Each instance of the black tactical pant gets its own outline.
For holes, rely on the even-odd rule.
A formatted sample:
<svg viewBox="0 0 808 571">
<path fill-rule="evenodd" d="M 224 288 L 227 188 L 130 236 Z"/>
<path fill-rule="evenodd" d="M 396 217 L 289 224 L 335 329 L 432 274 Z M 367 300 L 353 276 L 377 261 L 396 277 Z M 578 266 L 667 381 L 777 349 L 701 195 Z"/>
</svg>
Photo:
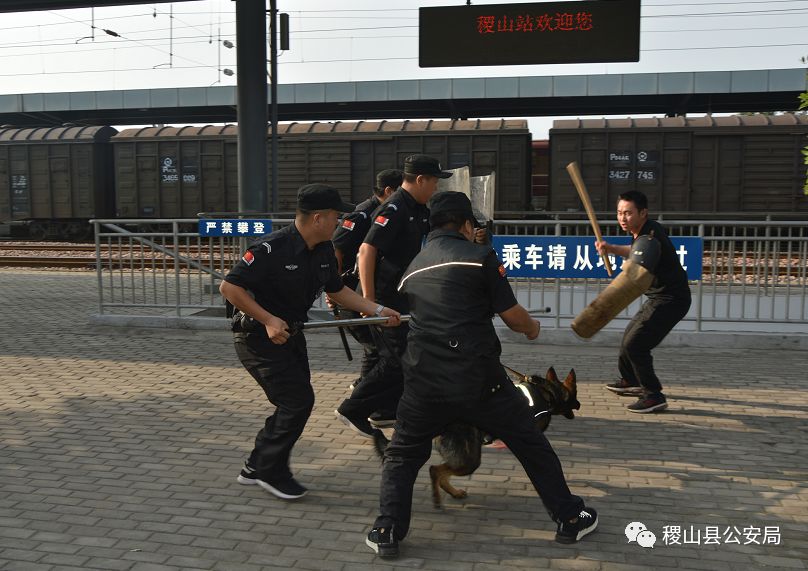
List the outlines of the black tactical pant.
<svg viewBox="0 0 808 571">
<path fill-rule="evenodd" d="M 375 366 L 365 375 L 360 383 L 356 385 L 350 397 L 342 402 L 338 410 L 341 414 L 354 418 L 365 418 L 377 411 L 390 412 L 395 411 L 403 390 L 403 376 L 401 362 L 401 357 L 406 349 L 407 337 L 409 327 L 406 322 L 396 327 L 376 327 L 372 328 L 374 338 L 379 357 Z"/>
<path fill-rule="evenodd" d="M 291 450 L 302 433 L 314 406 L 314 392 L 312 386 L 305 337 L 301 332 L 293 336 L 283 345 L 275 345 L 266 336 L 238 333 L 233 336 L 236 352 L 243 365 L 263 389 L 269 402 L 276 407 L 274 414 L 266 418 L 264 427 L 257 434 L 254 447 L 247 462 L 256 469 L 258 478 L 271 483 L 283 481 L 293 477 L 288 464 Z"/>
<path fill-rule="evenodd" d="M 618 365 L 621 376 L 631 383 L 642 386 L 649 396 L 662 396 L 662 386 L 654 371 L 651 350 L 658 346 L 671 330 L 688 312 L 691 302 L 690 298 L 680 299 L 668 299 L 648 298 L 639 311 L 629 323 L 624 334 L 619 355 Z"/>
<path fill-rule="evenodd" d="M 445 426 L 454 421 L 462 421 L 476 426 L 485 432 L 501 439 L 521 463 L 548 512 L 555 521 L 575 518 L 584 506 L 583 500 L 571 493 L 567 485 L 560 462 L 552 447 L 537 425 L 525 398 L 511 382 L 501 384 L 503 388 L 481 400 L 466 402 L 442 404 L 426 399 L 413 397 L 411 393 L 405 392 L 399 403 L 394 435 L 385 452 L 380 493 L 380 514 L 373 527 L 394 528 L 394 536 L 400 540 L 407 536 L 411 518 L 413 486 L 420 469 L 431 455 L 433 437 L 441 433 Z"/>
<path fill-rule="evenodd" d="M 360 378 L 356 385 L 362 382 L 372 369 L 376 366 L 379 361 L 379 353 L 370 326 L 362 325 L 346 328 L 352 337 L 361 344 L 363 352 L 360 373 Z M 348 309 L 340 308 L 339 313 L 341 319 L 353 319 L 362 317 L 359 313 Z"/>
</svg>

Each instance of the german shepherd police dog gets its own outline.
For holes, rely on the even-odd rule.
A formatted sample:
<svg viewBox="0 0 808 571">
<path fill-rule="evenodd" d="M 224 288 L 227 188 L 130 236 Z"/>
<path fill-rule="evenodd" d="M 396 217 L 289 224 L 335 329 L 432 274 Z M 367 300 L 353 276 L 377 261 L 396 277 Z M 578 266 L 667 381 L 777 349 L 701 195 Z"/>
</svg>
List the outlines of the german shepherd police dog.
<svg viewBox="0 0 808 571">
<path fill-rule="evenodd" d="M 467 491 L 451 486 L 450 477 L 471 475 L 480 466 L 482 446 L 491 440 L 483 432 L 470 424 L 455 422 L 447 425 L 443 433 L 433 439 L 435 446 L 445 463 L 431 466 L 429 470 L 432 486 L 433 504 L 435 508 L 442 508 L 441 488 L 455 499 L 467 498 Z M 552 415 L 562 415 L 570 420 L 574 418 L 574 410 L 580 409 L 580 404 L 577 398 L 577 384 L 574 368 L 570 371 L 562 384 L 553 367 L 549 368 L 544 378 L 537 375 L 522 375 L 506 367 L 513 374 L 517 375 L 520 380 L 516 384 L 531 406 L 538 427 L 544 432 L 549 425 Z M 375 431 L 374 442 L 377 453 L 383 457 L 384 451 L 389 442 L 380 431 Z"/>
</svg>

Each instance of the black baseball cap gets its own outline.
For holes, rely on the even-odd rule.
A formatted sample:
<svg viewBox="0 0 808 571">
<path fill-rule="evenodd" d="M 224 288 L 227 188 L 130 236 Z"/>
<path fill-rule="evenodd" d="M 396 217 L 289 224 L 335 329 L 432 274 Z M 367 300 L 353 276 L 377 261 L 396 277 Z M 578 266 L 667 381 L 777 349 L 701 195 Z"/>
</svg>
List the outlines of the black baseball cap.
<svg viewBox="0 0 808 571">
<path fill-rule="evenodd" d="M 401 170 L 395 169 L 386 169 L 377 173 L 376 178 L 376 189 L 380 191 L 384 190 L 387 187 L 397 188 L 402 185 L 403 178 L 403 174 Z"/>
<path fill-rule="evenodd" d="M 473 212 L 471 203 L 467 195 L 461 192 L 449 191 L 441 191 L 434 194 L 429 202 L 430 218 L 430 222 L 436 215 L 447 212 L 455 212 L 465 216 L 466 219 L 471 221 L 476 225 L 476 219 Z"/>
<path fill-rule="evenodd" d="M 451 177 L 453 173 L 449 172 L 443 171 L 439 161 L 426 155 L 411 155 L 405 158 L 404 165 L 404 174 L 417 175 L 429 175 L 444 179 Z"/>
<path fill-rule="evenodd" d="M 302 186 L 298 191 L 297 198 L 297 208 L 306 211 L 323 210 L 332 209 L 341 212 L 352 212 L 356 206 L 343 202 L 337 189 L 326 184 L 316 183 Z"/>
</svg>

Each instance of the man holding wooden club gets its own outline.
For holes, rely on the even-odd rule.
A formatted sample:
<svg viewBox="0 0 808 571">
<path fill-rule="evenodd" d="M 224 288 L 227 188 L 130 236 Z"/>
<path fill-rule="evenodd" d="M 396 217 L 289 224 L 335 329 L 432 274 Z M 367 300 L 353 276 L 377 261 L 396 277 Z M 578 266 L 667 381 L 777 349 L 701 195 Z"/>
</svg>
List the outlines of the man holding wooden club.
<svg viewBox="0 0 808 571">
<path fill-rule="evenodd" d="M 640 191 L 630 191 L 620 195 L 617 204 L 617 220 L 621 228 L 632 235 L 632 244 L 628 246 L 615 245 L 601 239 L 596 240 L 595 246 L 601 255 L 614 254 L 633 261 L 636 267 L 641 264 L 647 269 L 650 286 L 645 291 L 646 300 L 626 328 L 621 345 L 618 363 L 621 379 L 614 383 L 606 385 L 607 389 L 621 396 L 637 396 L 638 400 L 627 407 L 630 412 L 647 413 L 665 410 L 668 405 L 659 380 L 654 371 L 651 352 L 687 313 L 691 304 L 691 295 L 685 271 L 664 228 L 657 222 L 648 219 L 648 198 Z"/>
</svg>

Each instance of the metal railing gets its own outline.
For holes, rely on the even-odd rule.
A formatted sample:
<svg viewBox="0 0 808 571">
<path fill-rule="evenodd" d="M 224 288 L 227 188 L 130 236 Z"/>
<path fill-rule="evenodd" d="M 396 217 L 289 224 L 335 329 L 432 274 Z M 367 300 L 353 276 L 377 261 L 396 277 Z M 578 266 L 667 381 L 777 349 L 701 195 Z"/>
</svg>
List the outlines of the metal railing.
<svg viewBox="0 0 808 571">
<path fill-rule="evenodd" d="M 223 315 L 223 303 L 218 288 L 219 282 L 240 258 L 248 241 L 242 237 L 200 237 L 197 232 L 198 219 L 114 219 L 110 220 L 92 220 L 95 236 L 99 315 L 111 314 L 185 317 L 196 315 Z M 287 224 L 292 220 L 275 220 L 275 230 Z"/>
<path fill-rule="evenodd" d="M 695 331 L 717 330 L 734 331 L 808 332 L 808 225 L 804 222 L 729 220 L 665 220 L 670 235 L 702 237 L 704 241 L 703 280 L 691 283 L 693 304 L 681 327 Z M 200 237 L 197 233 L 197 219 L 163 220 L 94 220 L 100 314 L 166 316 L 178 318 L 223 315 L 223 303 L 218 290 L 219 281 L 240 258 L 248 242 L 244 237 Z M 549 309 L 542 321 L 545 327 L 564 327 L 609 284 L 607 279 L 532 279 L 518 278 L 511 280 L 519 302 L 531 309 Z M 587 220 L 497 220 L 493 232 L 499 235 L 535 235 L 546 236 L 591 235 L 591 229 Z M 608 326 L 613 329 L 622 327 L 641 303 L 639 299 Z M 622 234 L 615 221 L 603 221 L 602 230 L 606 238 Z M 273 230 L 291 223 L 291 219 L 273 220 Z"/>
<path fill-rule="evenodd" d="M 704 242 L 703 275 L 700 281 L 691 283 L 693 302 L 682 326 L 696 331 L 713 330 L 733 331 L 808 332 L 808 275 L 808 226 L 805 222 L 682 220 L 666 220 L 665 225 L 672 236 L 699 236 Z M 513 280 L 518 300 L 527 307 L 550 307 L 555 327 L 564 327 L 608 285 L 608 280 L 574 279 L 530 280 Z M 499 235 L 592 236 L 592 230 L 587 220 L 528 221 L 523 220 L 500 220 L 495 223 L 494 232 Z M 613 329 L 621 328 L 641 304 L 639 299 L 608 326 Z M 615 220 L 600 223 L 604 237 L 623 235 Z"/>
</svg>

